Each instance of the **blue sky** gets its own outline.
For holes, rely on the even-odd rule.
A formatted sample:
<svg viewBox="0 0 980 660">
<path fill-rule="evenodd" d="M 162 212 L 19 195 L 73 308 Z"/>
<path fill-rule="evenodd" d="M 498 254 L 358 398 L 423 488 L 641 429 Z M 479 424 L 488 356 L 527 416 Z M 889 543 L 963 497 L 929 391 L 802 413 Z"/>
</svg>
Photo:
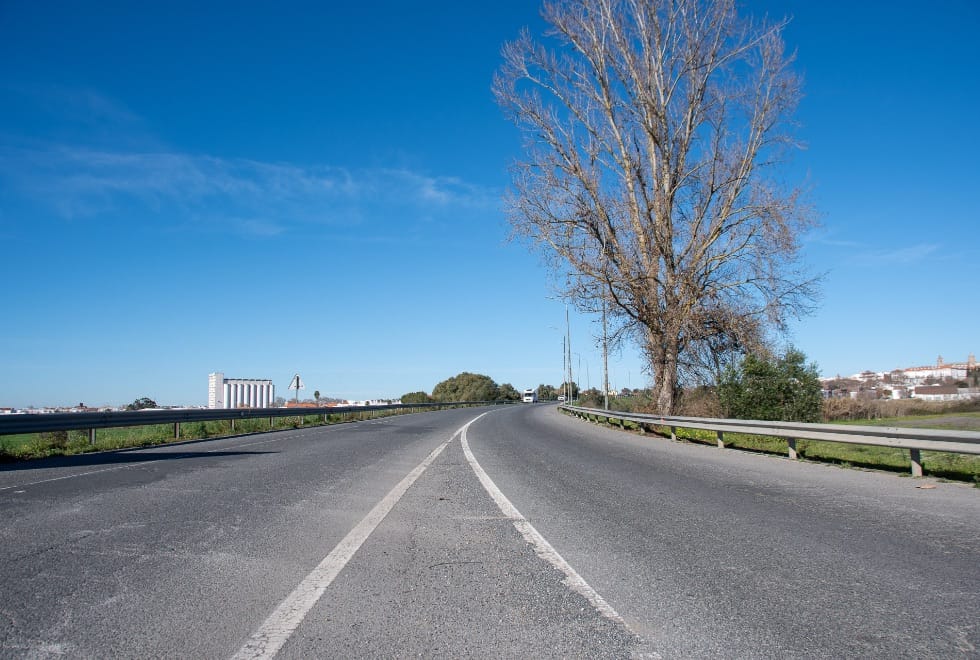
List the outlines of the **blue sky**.
<svg viewBox="0 0 980 660">
<path fill-rule="evenodd" d="M 502 45 L 525 27 L 542 30 L 535 2 L 317 3 L 42 3 L 5 0 L 0 6 L 0 271 L 4 287 L 0 329 L 0 406 L 125 403 L 145 394 L 164 404 L 204 404 L 211 370 L 233 377 L 271 378 L 282 395 L 293 373 L 302 374 L 308 390 L 342 398 L 397 397 L 467 369 L 522 388 L 560 382 L 564 305 L 556 300 L 541 260 L 508 237 L 500 199 L 508 185 L 507 164 L 520 154 L 520 136 L 496 106 L 489 88 Z M 798 136 L 806 145 L 786 170 L 788 180 L 806 180 L 824 226 L 805 239 L 805 260 L 814 271 L 827 272 L 820 309 L 793 329 L 791 339 L 828 375 L 960 359 L 980 350 L 980 234 L 977 207 L 979 141 L 975 121 L 980 94 L 976 44 L 980 10 L 973 1 L 870 3 L 761 0 L 747 4 L 750 12 L 795 17 L 785 35 L 806 81 Z M 598 385 L 602 374 L 595 319 L 572 313 L 573 362 L 582 384 Z M 635 351 L 626 347 L 610 358 L 612 385 L 638 387 L 649 380 Z"/>
</svg>

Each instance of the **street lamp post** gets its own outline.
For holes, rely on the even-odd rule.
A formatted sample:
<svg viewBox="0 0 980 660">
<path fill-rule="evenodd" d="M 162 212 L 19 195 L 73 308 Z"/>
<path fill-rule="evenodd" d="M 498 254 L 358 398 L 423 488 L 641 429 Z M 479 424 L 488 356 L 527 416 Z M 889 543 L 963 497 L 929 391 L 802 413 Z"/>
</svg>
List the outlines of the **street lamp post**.
<svg viewBox="0 0 980 660">
<path fill-rule="evenodd" d="M 564 398 L 565 396 L 565 403 L 568 403 L 568 349 L 563 336 L 561 339 L 561 379 L 566 382 L 561 384 L 561 393 Z"/>
<path fill-rule="evenodd" d="M 578 359 L 578 369 L 581 377 L 582 363 L 582 357 L 580 353 L 575 352 L 574 354 Z M 587 375 L 587 389 L 591 388 L 589 372 L 589 364 L 588 359 L 585 360 Z"/>
<path fill-rule="evenodd" d="M 562 358 L 563 362 L 562 371 L 562 380 L 567 381 L 567 369 L 568 371 L 567 363 L 568 357 L 566 341 L 566 336 L 562 335 L 562 340 L 563 344 L 562 349 Z M 564 381 L 559 391 L 564 395 L 566 395 L 567 389 L 567 384 Z M 555 326 L 547 326 L 551 329 L 560 332 L 560 328 Z"/>
<path fill-rule="evenodd" d="M 607 301 L 606 292 L 603 288 L 602 295 L 602 322 L 603 372 L 603 404 L 604 410 L 609 410 L 609 406 L 608 393 L 609 389 L 608 372 L 608 339 L 607 316 Z M 607 286 L 609 283 L 609 262 L 605 236 L 603 236 L 601 243 L 601 258 L 603 262 L 603 269 Z"/>
<path fill-rule="evenodd" d="M 568 306 L 566 303 L 566 329 L 567 341 L 566 345 L 567 361 L 567 370 L 566 403 L 570 403 L 573 392 L 572 380 L 573 376 L 571 358 L 572 353 L 571 348 L 569 315 Z"/>
<path fill-rule="evenodd" d="M 609 389 L 608 374 L 608 344 L 606 306 L 606 299 L 603 295 L 602 304 L 602 315 L 603 337 L 602 343 L 603 349 L 603 402 L 604 410 L 609 410 L 609 406 L 608 393 Z"/>
</svg>

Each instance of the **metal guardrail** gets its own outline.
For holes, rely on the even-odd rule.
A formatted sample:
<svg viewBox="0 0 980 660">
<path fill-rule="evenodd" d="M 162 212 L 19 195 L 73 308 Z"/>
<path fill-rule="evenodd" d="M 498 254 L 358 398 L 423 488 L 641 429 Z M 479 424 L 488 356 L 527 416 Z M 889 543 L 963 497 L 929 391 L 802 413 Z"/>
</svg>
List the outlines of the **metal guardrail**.
<svg viewBox="0 0 980 660">
<path fill-rule="evenodd" d="M 816 440 L 850 444 L 884 446 L 910 450 L 911 474 L 919 478 L 923 474 L 921 450 L 969 454 L 980 454 L 980 432 L 966 431 L 842 425 L 832 424 L 684 417 L 617 412 L 562 404 L 560 408 L 580 417 L 633 422 L 641 427 L 670 427 L 671 439 L 676 440 L 676 428 L 702 429 L 716 432 L 717 446 L 724 449 L 724 433 L 729 432 L 782 438 L 787 441 L 789 458 L 798 459 L 796 442 L 800 439 Z"/>
<path fill-rule="evenodd" d="M 406 410 L 413 412 L 450 408 L 500 404 L 511 402 L 494 401 L 490 402 L 456 402 L 305 408 L 249 408 L 227 409 L 152 409 L 116 412 L 22 414 L 0 415 L 0 435 L 9 435 L 74 430 L 88 430 L 90 442 L 94 444 L 96 429 L 164 424 L 174 424 L 174 437 L 179 440 L 181 423 L 230 420 L 233 431 L 235 420 L 262 418 L 302 417 L 322 415 L 325 419 L 328 415 L 364 413 L 378 411 Z"/>
</svg>

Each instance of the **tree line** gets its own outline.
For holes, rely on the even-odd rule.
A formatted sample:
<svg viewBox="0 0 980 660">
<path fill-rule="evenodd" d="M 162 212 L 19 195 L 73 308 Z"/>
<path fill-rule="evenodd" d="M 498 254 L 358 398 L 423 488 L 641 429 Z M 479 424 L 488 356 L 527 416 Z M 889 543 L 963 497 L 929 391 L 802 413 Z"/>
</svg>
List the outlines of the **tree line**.
<svg viewBox="0 0 980 660">
<path fill-rule="evenodd" d="M 783 421 L 816 422 L 821 420 L 823 396 L 817 364 L 807 361 L 806 354 L 792 346 L 781 354 L 769 353 L 748 353 L 741 360 L 726 367 L 715 384 L 678 390 L 674 397 L 687 408 L 683 412 L 697 416 Z M 488 375 L 463 372 L 436 384 L 431 394 L 421 391 L 403 394 L 401 403 L 457 402 L 462 401 L 521 401 L 522 393 L 508 383 L 499 385 Z M 541 383 L 536 389 L 539 401 L 556 400 L 564 394 L 581 405 L 599 407 L 603 400 L 601 392 L 595 389 L 581 391 L 575 382 L 554 386 Z M 656 390 L 638 389 L 625 392 L 626 397 L 615 397 L 614 409 L 640 411 L 656 410 Z"/>
<path fill-rule="evenodd" d="M 509 383 L 497 384 L 490 376 L 468 372 L 463 372 L 438 383 L 429 394 L 421 390 L 402 395 L 401 402 L 406 404 L 419 403 L 473 401 L 521 401 L 523 393 Z M 536 388 L 539 400 L 554 400 L 565 391 L 565 384 L 557 386 L 541 384 Z M 578 394 L 578 386 L 572 383 L 567 387 L 573 398 Z"/>
</svg>

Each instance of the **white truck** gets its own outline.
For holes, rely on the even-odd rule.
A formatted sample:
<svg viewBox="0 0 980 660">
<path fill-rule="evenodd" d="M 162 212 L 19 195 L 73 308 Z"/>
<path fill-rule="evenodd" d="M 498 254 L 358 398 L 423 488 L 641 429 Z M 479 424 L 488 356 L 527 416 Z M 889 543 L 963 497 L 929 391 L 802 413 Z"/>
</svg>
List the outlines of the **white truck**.
<svg viewBox="0 0 980 660">
<path fill-rule="evenodd" d="M 523 393 L 522 400 L 525 403 L 537 403 L 537 394 L 536 390 L 532 389 L 525 389 Z"/>
</svg>

